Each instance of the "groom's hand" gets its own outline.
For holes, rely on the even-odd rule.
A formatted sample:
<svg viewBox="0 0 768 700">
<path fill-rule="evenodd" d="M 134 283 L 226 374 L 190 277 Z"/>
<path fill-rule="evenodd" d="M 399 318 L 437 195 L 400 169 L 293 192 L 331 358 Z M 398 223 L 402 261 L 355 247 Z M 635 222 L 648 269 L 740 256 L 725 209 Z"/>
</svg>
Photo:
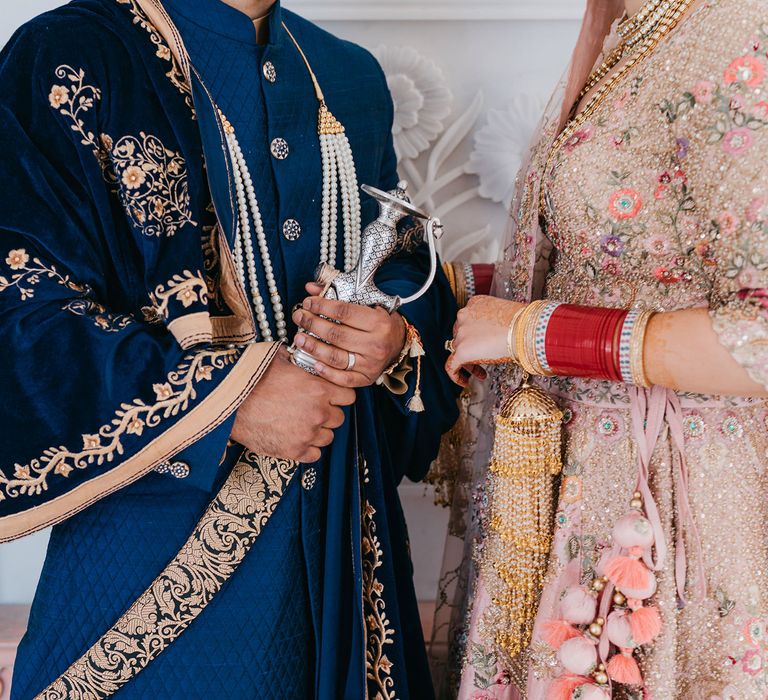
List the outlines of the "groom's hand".
<svg viewBox="0 0 768 700">
<path fill-rule="evenodd" d="M 311 294 L 294 313 L 293 320 L 304 332 L 297 333 L 295 344 L 318 360 L 316 370 L 320 376 L 339 386 L 355 388 L 371 386 L 398 358 L 406 342 L 406 330 L 403 318 L 397 313 L 390 314 L 383 308 L 371 308 L 316 296 L 323 290 L 317 285 L 309 284 L 306 289 Z M 349 369 L 350 353 L 354 353 L 354 367 Z"/>
<path fill-rule="evenodd" d="M 356 397 L 353 390 L 337 386 L 321 378 L 313 376 L 291 363 L 286 349 L 282 348 L 252 392 L 238 410 L 231 438 L 255 453 L 305 463 L 315 462 L 320 458 L 322 448 L 331 444 L 334 438 L 334 431 L 344 423 L 344 413 L 341 407 L 352 405 Z"/>
</svg>

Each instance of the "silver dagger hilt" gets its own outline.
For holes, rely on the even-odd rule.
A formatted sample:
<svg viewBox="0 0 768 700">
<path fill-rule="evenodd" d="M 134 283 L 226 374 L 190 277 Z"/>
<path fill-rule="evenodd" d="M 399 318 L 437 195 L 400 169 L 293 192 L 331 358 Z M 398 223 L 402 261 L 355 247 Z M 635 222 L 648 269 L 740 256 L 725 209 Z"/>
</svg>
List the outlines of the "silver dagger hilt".
<svg viewBox="0 0 768 700">
<path fill-rule="evenodd" d="M 366 185 L 361 189 L 379 202 L 379 217 L 364 229 L 361 238 L 361 252 L 355 267 L 348 272 L 342 272 L 327 264 L 320 265 L 315 280 L 325 289 L 324 297 L 372 307 L 381 306 L 391 314 L 402 306 L 417 300 L 426 293 L 434 281 L 437 271 L 437 242 L 444 232 L 439 219 L 430 216 L 412 204 L 407 192 L 407 182 L 401 181 L 395 190 L 388 192 Z M 399 238 L 397 225 L 406 215 L 425 221 L 425 236 L 430 252 L 430 272 L 425 282 L 417 292 L 405 298 L 389 295 L 380 290 L 375 283 L 375 273 L 397 251 Z M 294 345 L 290 349 L 293 363 L 313 374 L 316 361 L 312 356 Z"/>
</svg>

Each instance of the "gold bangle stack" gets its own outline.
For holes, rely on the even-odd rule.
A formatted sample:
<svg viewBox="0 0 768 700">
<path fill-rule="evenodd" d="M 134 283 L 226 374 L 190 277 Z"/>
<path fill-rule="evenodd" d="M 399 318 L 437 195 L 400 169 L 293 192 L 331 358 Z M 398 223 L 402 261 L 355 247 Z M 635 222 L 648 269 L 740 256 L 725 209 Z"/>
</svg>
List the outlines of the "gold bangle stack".
<svg viewBox="0 0 768 700">
<path fill-rule="evenodd" d="M 508 344 L 510 351 L 510 355 L 521 368 L 530 376 L 553 376 L 544 369 L 537 358 L 536 347 L 536 330 L 542 313 L 548 304 L 548 301 L 540 300 L 531 303 L 521 309 L 512 320 L 508 336 Z"/>
<path fill-rule="evenodd" d="M 649 311 L 645 311 L 638 315 L 633 329 L 630 344 L 630 362 L 632 383 L 636 386 L 649 389 L 652 385 L 647 376 L 645 368 L 645 338 L 649 322 L 656 312 Z"/>
<path fill-rule="evenodd" d="M 467 292 L 466 272 L 463 264 L 455 262 L 444 262 L 443 268 L 457 302 L 459 309 L 466 307 L 469 300 L 469 296 Z"/>
<path fill-rule="evenodd" d="M 514 314 L 509 326 L 507 337 L 507 346 L 508 356 L 514 364 L 518 364 L 518 359 L 516 345 L 516 341 L 518 321 L 520 317 L 527 307 L 522 305 Z"/>
</svg>

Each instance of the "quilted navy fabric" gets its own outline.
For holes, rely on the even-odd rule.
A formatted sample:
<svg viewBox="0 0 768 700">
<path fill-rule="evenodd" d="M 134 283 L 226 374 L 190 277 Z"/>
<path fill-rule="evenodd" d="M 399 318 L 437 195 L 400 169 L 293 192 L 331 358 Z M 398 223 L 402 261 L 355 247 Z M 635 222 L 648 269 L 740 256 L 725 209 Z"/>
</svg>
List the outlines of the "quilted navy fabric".
<svg viewBox="0 0 768 700">
<path fill-rule="evenodd" d="M 249 18 L 215 0 L 174 0 L 166 5 L 183 36 L 198 75 L 193 82 L 194 119 L 189 96 L 169 79 L 170 61 L 145 25 L 132 0 L 76 0 L 34 20 L 17 33 L 0 56 L 0 106 L 8 129 L 0 129 L 0 140 L 8 158 L 21 147 L 12 136 L 22 130 L 32 158 L 45 161 L 50 173 L 35 165 L 28 180 L 14 180 L 11 170 L 1 169 L 0 239 L 11 249 L 32 244 L 19 238 L 13 191 L 40 232 L 34 243 L 37 255 L 56 252 L 55 261 L 77 279 L 87 279 L 106 308 L 131 315 L 135 327 L 163 349 L 105 363 L 98 353 L 111 352 L 93 340 L 90 361 L 80 361 L 82 326 L 51 329 L 0 326 L 16 360 L 0 369 L 44 408 L 27 441 L 19 440 L 25 404 L 21 402 L 15 430 L 3 433 L 0 467 L 26 461 L 50 444 L 62 444 L 109 420 L 109 407 L 129 398 L 124 367 L 146 370 L 175 362 L 183 354 L 166 328 L 141 321 L 150 290 L 189 264 L 201 266 L 201 230 L 214 222 L 212 202 L 230 243 L 234 227 L 225 160 L 206 89 L 236 127 L 255 182 L 280 291 L 287 309 L 302 299 L 319 259 L 321 179 L 316 97 L 304 63 L 280 25 L 284 20 L 304 49 L 323 88 L 329 108 L 347 128 L 361 182 L 390 190 L 398 180 L 391 136 L 393 109 L 382 71 L 369 53 L 331 35 L 276 5 L 270 19 L 269 44 L 258 47 Z M 318 464 L 302 466 L 244 563 L 190 629 L 115 696 L 122 699 L 315 698 L 329 700 L 374 697 L 425 700 L 433 696 L 413 587 L 406 528 L 396 489 L 403 477 L 422 478 L 455 414 L 455 389 L 442 371 L 456 307 L 442 275 L 428 295 L 402 311 L 419 330 L 427 351 L 421 378 L 427 413 L 410 414 L 405 405 L 414 390 L 398 398 L 378 386 L 359 392 L 357 405 Z M 234 464 L 235 448 L 221 464 L 231 420 L 176 456 L 191 467 L 187 479 L 154 473 L 98 502 L 54 529 L 28 632 L 20 647 L 13 682 L 13 700 L 30 700 L 76 661 L 116 620 L 178 552 Z M 64 81 L 55 73 L 62 64 L 83 72 L 86 81 L 100 90 L 100 99 L 82 114 L 84 131 L 120 137 L 154 133 L 169 151 L 181 154 L 188 170 L 190 220 L 171 237 L 151 238 L 105 179 L 99 161 L 77 131 L 62 125 L 52 87 Z M 374 632 L 363 595 L 363 565 L 373 535 L 382 553 L 375 574 L 390 640 L 372 661 L 392 681 L 388 691 L 367 678 L 366 652 Z M 422 250 L 394 258 L 380 273 L 381 288 L 404 296 L 418 288 L 428 273 L 428 255 Z M 29 207 L 29 196 L 18 198 L 19 187 L 33 188 L 37 203 L 61 186 L 69 192 L 66 206 L 51 212 Z M 274 138 L 285 139 L 291 152 L 285 160 L 274 159 L 268 148 Z M 301 224 L 301 236 L 290 241 L 280 232 L 288 218 Z M 148 437 L 140 435 L 126 437 L 127 452 L 140 449 Z M 374 201 L 363 200 L 364 224 L 377 214 Z M 262 67 L 269 60 L 277 80 L 268 80 Z M 19 353 L 34 347 L 22 367 Z M 78 247 L 76 234 L 90 242 Z M 102 469 L 119 468 L 120 459 Z"/>
</svg>

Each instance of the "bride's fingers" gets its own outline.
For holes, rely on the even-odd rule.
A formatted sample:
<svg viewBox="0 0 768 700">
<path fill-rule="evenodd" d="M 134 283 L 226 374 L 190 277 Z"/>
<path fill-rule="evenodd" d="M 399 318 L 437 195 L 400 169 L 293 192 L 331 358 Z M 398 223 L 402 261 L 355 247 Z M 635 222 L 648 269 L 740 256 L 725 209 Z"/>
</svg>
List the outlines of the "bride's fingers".
<svg viewBox="0 0 768 700">
<path fill-rule="evenodd" d="M 452 363 L 452 354 L 446 361 L 444 367 L 446 372 L 449 376 L 451 380 L 455 383 L 460 385 L 459 378 L 459 373 L 457 369 L 455 369 Z"/>
<path fill-rule="evenodd" d="M 453 382 L 462 388 L 466 388 L 468 385 L 470 376 L 463 367 L 453 364 L 453 356 L 450 356 L 446 362 L 445 367 L 446 371 Z"/>
<path fill-rule="evenodd" d="M 483 381 L 487 379 L 488 375 L 487 371 L 482 367 L 478 365 L 472 365 L 474 366 L 464 368 L 471 372 L 471 374 L 479 380 Z"/>
<path fill-rule="evenodd" d="M 454 341 L 454 352 L 448 359 L 446 363 L 446 369 L 454 382 L 464 387 L 472 376 L 476 377 L 478 380 L 483 381 L 487 378 L 487 371 L 479 364 L 477 359 L 471 359 L 466 356 L 465 348 L 460 335 Z M 459 379 L 463 379 L 460 383 Z"/>
</svg>

